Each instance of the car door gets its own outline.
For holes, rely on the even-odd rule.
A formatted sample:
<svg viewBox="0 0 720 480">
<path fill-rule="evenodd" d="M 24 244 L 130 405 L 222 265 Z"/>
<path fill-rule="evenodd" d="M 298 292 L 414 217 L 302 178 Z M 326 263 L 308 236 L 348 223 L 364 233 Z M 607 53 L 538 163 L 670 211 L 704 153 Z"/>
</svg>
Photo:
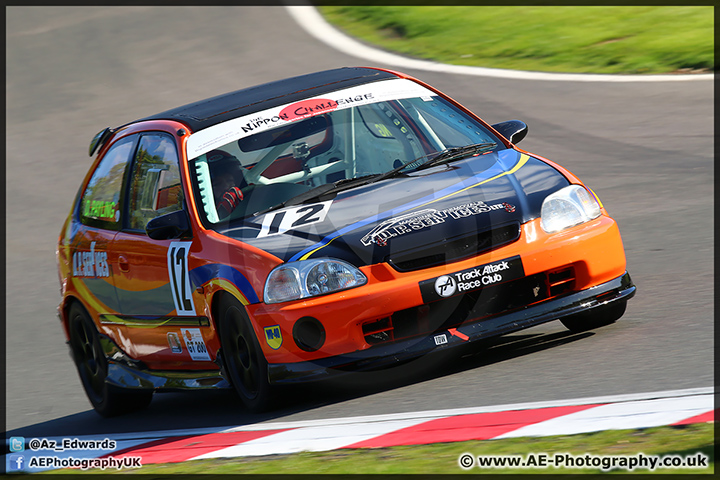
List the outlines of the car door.
<svg viewBox="0 0 720 480">
<path fill-rule="evenodd" d="M 123 200 L 123 189 L 135 141 L 135 137 L 131 136 L 120 139 L 111 146 L 103 156 L 84 189 L 72 222 L 68 224 L 71 230 L 66 236 L 70 242 L 69 255 L 72 263 L 70 281 L 88 310 L 95 313 L 102 320 L 103 316 L 119 312 L 119 300 L 114 284 L 114 271 L 111 265 L 112 250 L 111 245 L 116 234 L 120 229 L 123 221 L 121 207 Z"/>
<path fill-rule="evenodd" d="M 168 362 L 179 364 L 187 361 L 206 362 L 210 360 L 200 327 L 210 325 L 206 317 L 196 315 L 189 278 L 188 261 L 191 240 L 153 240 L 145 232 L 145 227 L 152 218 L 185 208 L 176 142 L 171 135 L 160 132 L 148 132 L 140 135 L 127 186 L 126 213 L 122 230 L 114 237 L 113 250 L 117 255 L 117 273 L 115 281 L 119 298 L 121 314 L 116 320 L 123 323 L 130 341 L 128 354 L 157 368 L 169 368 Z"/>
</svg>

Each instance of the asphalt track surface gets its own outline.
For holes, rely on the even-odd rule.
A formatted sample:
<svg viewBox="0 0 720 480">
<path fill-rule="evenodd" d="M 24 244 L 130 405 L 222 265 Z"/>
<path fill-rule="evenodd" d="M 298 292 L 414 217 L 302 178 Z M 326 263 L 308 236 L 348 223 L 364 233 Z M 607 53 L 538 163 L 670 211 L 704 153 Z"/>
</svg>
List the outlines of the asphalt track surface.
<svg viewBox="0 0 720 480">
<path fill-rule="evenodd" d="M 91 410 L 72 364 L 56 314 L 59 290 L 54 251 L 60 228 L 91 160 L 87 155 L 89 141 L 97 131 L 193 101 L 267 81 L 341 66 L 370 65 L 321 43 L 296 25 L 283 7 L 7 7 L 6 178 L 6 332 L 7 428 L 10 434 L 39 437 L 240 425 L 268 421 L 295 421 L 637 393 L 711 386 L 713 382 L 713 81 L 630 83 L 527 81 L 406 70 L 467 105 L 490 123 L 517 118 L 529 124 L 529 134 L 520 147 L 559 162 L 585 181 L 597 193 L 620 226 L 628 259 L 628 268 L 639 290 L 623 318 L 615 325 L 584 334 L 569 334 L 558 321 L 521 332 L 462 354 L 432 355 L 386 372 L 353 375 L 341 381 L 291 389 L 276 410 L 259 416 L 244 412 L 232 391 L 158 394 L 146 411 L 114 419 L 102 419 Z"/>
</svg>

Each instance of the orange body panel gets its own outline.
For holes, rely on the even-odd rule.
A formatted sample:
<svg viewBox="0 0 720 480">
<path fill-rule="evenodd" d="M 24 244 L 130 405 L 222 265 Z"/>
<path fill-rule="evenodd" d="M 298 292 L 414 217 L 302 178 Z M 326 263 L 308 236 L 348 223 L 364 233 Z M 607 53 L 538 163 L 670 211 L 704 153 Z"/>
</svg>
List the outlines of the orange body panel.
<svg viewBox="0 0 720 480">
<path fill-rule="evenodd" d="M 248 311 L 254 320 L 257 337 L 263 340 L 263 328 L 279 324 L 282 331 L 283 345 L 277 350 L 271 349 L 266 342 L 260 341 L 269 363 L 289 363 L 316 359 L 369 348 L 363 337 L 361 327 L 365 322 L 386 317 L 395 312 L 423 304 L 418 285 L 420 281 L 518 255 L 521 256 L 526 276 L 573 265 L 576 272 L 575 290 L 582 290 L 608 281 L 624 274 L 626 266 L 624 250 L 616 223 L 609 217 L 604 215 L 594 220 L 552 235 L 543 232 L 539 219 L 524 224 L 520 239 L 515 243 L 473 258 L 416 272 L 399 273 L 385 263 L 360 268 L 368 278 L 368 285 L 307 300 L 274 305 L 257 304 L 248 306 Z M 327 330 L 326 342 L 320 351 L 310 353 L 298 349 L 292 341 L 292 330 L 296 320 L 306 316 L 317 318 Z"/>
</svg>

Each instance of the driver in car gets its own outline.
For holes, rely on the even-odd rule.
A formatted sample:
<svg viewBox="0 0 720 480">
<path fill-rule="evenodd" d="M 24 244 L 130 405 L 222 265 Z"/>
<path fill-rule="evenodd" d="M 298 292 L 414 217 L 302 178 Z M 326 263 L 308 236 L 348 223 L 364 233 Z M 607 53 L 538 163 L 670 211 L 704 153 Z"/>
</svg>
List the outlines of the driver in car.
<svg viewBox="0 0 720 480">
<path fill-rule="evenodd" d="M 210 170 L 212 182 L 212 187 L 218 215 L 220 219 L 227 217 L 239 204 L 243 199 L 243 194 L 240 189 L 245 182 L 240 163 L 237 158 L 221 150 L 213 150 L 207 154 L 208 163 Z"/>
</svg>

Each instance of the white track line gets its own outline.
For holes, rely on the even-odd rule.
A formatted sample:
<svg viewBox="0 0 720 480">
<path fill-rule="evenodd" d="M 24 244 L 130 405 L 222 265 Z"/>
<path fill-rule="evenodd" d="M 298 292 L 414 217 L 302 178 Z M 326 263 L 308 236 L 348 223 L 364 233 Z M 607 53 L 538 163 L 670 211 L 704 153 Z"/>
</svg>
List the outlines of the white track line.
<svg viewBox="0 0 720 480">
<path fill-rule="evenodd" d="M 591 82 L 656 82 L 679 81 L 698 81 L 714 79 L 714 74 L 679 75 L 672 74 L 666 75 L 618 75 L 553 73 L 521 71 L 444 64 L 436 62 L 408 58 L 367 46 L 345 35 L 330 25 L 313 6 L 293 5 L 285 7 L 293 19 L 309 34 L 332 48 L 351 56 L 377 63 L 387 64 L 402 68 L 487 77 L 529 80 Z"/>
<path fill-rule="evenodd" d="M 580 405 L 603 404 L 617 404 L 667 399 L 680 399 L 701 396 L 708 398 L 711 406 L 714 391 L 713 387 L 687 389 L 633 394 L 612 395 L 553 401 L 531 402 L 489 406 L 401 413 L 298 421 L 257 423 L 248 425 L 154 431 L 123 433 L 108 433 L 73 436 L 73 438 L 86 439 L 110 438 L 120 442 L 144 439 L 148 441 L 174 436 L 186 436 L 245 431 L 258 431 L 284 429 L 294 429 L 310 427 L 336 427 L 353 428 L 359 424 L 378 423 L 400 421 L 417 422 L 452 416 L 474 414 Z M 42 437 L 54 439 L 56 437 Z"/>
<path fill-rule="evenodd" d="M 354 424 L 406 420 L 430 420 L 443 417 L 474 414 L 568 406 L 613 403 L 618 403 L 671 398 L 693 397 L 699 395 L 709 395 L 712 399 L 713 387 L 698 388 L 633 394 L 612 395 L 553 401 L 519 403 L 479 407 L 423 411 L 329 419 L 286 422 L 269 422 L 231 428 L 222 431 L 228 432 L 287 429 L 320 426 L 345 425 L 350 427 Z"/>
<path fill-rule="evenodd" d="M 535 424 L 525 426 L 495 438 L 508 438 L 534 436 L 569 435 L 599 431 L 610 430 L 647 428 L 668 425 L 702 414 L 713 409 L 713 395 L 698 395 L 685 397 L 656 399 L 608 404 L 548 420 Z"/>
</svg>

